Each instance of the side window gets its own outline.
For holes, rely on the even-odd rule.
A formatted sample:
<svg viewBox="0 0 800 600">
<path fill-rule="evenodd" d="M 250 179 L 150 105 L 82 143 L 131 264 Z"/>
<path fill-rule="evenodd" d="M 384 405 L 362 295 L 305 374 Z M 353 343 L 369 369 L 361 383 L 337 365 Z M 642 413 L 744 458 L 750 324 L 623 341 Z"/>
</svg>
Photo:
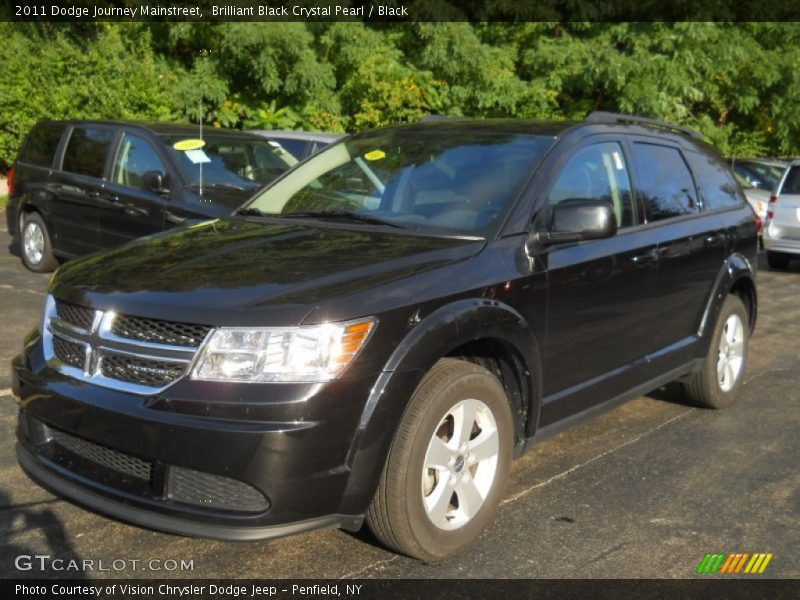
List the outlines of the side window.
<svg viewBox="0 0 800 600">
<path fill-rule="evenodd" d="M 22 162 L 40 166 L 48 167 L 52 166 L 54 156 L 59 144 L 64 129 L 64 125 L 52 124 L 45 124 L 34 127 L 29 134 L 25 143 L 19 155 L 18 159 Z"/>
<path fill-rule="evenodd" d="M 109 129 L 75 127 L 72 132 L 63 158 L 63 170 L 70 172 L 99 178 L 103 177 L 105 161 L 115 136 L 115 132 Z"/>
<path fill-rule="evenodd" d="M 161 160 L 152 146 L 145 139 L 125 133 L 123 137 L 115 162 L 112 180 L 120 184 L 137 188 L 142 188 L 144 172 L 152 171 L 159 171 L 165 175 L 166 170 Z"/>
<path fill-rule="evenodd" d="M 631 192 L 630 177 L 620 145 L 614 142 L 596 144 L 582 149 L 572 156 L 563 168 L 548 196 L 548 202 L 551 206 L 570 199 L 593 199 L 607 201 L 613 206 L 619 228 L 633 226 L 636 222 Z"/>
<path fill-rule="evenodd" d="M 648 212 L 649 220 L 654 221 L 666 219 L 700 211 L 697 194 L 691 173 L 681 153 L 675 148 L 647 143 L 635 143 L 635 160 L 641 186 L 641 193 Z"/>
<path fill-rule="evenodd" d="M 690 160 L 693 169 L 698 178 L 698 183 L 702 189 L 706 210 L 720 210 L 731 207 L 743 205 L 744 200 L 738 186 L 729 169 L 722 161 L 712 155 L 690 152 L 687 156 Z"/>
</svg>

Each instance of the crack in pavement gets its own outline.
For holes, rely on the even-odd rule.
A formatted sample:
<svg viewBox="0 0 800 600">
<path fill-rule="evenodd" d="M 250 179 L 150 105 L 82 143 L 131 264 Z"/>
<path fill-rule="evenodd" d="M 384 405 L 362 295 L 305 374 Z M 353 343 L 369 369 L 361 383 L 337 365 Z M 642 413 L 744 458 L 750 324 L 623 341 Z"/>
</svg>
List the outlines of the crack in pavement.
<svg viewBox="0 0 800 600">
<path fill-rule="evenodd" d="M 396 555 L 392 557 L 387 559 L 382 559 L 364 567 L 364 568 L 347 574 L 340 577 L 340 579 L 350 579 L 354 578 L 375 567 L 382 564 L 390 563 L 400 558 L 400 555 Z"/>
</svg>

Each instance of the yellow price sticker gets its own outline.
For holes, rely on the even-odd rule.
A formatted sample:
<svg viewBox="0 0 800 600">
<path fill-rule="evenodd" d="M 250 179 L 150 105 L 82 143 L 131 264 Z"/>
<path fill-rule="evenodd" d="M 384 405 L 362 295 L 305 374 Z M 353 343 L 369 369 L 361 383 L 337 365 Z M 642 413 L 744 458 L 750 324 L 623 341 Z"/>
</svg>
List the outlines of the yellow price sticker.
<svg viewBox="0 0 800 600">
<path fill-rule="evenodd" d="M 205 144 L 205 140 L 195 139 L 185 139 L 177 142 L 173 144 L 173 148 L 180 151 L 185 151 L 198 149 L 202 148 Z"/>
<path fill-rule="evenodd" d="M 367 152 L 364 156 L 367 160 L 372 161 L 379 160 L 385 158 L 386 154 L 383 150 L 374 150 L 373 151 Z"/>
</svg>

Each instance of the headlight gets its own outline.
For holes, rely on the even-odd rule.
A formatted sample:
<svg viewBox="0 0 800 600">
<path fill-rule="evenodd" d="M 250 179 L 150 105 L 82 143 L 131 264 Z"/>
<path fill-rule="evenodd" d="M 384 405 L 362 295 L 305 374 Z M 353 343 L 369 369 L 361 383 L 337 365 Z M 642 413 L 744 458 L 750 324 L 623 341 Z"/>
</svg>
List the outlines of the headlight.
<svg viewBox="0 0 800 600">
<path fill-rule="evenodd" d="M 334 378 L 344 371 L 365 344 L 375 324 L 373 317 L 351 322 L 281 328 L 221 328 L 215 330 L 201 351 L 191 377 L 197 380 L 253 382 L 313 382 L 326 381 Z"/>
</svg>

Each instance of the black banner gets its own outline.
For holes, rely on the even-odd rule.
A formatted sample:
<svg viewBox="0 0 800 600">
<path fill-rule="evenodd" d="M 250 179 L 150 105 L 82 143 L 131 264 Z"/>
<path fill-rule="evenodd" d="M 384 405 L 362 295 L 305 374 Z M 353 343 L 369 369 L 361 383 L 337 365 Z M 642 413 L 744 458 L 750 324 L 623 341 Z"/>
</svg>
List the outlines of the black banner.
<svg viewBox="0 0 800 600">
<path fill-rule="evenodd" d="M 252 598 L 307 599 L 355 598 L 360 600 L 415 599 L 470 599 L 493 600 L 535 599 L 539 600 L 583 598 L 595 600 L 630 598 L 671 598 L 692 599 L 725 598 L 731 600 L 747 600 L 797 598 L 800 590 L 797 580 L 741 579 L 716 578 L 689 580 L 489 580 L 485 579 L 365 580 L 85 580 L 78 579 L 50 580 L 5 580 L 0 583 L 0 597 L 7 599 L 87 599 L 91 598 L 153 600 L 161 599 L 212 600 Z"/>
<path fill-rule="evenodd" d="M 800 3 L 782 0 L 638 0 L 354 0 L 197 0 L 193 2 L 162 0 L 63 1 L 59 0 L 9 0 L 0 11 L 0 20 L 36 22 L 63 22 L 68 21 L 91 22 L 118 21 L 127 22 L 192 21 L 211 22 L 234 21 L 303 21 L 424 22 L 447 21 L 497 22 L 574 22 L 579 21 L 604 22 L 703 21 L 709 22 L 800 21 Z"/>
</svg>

